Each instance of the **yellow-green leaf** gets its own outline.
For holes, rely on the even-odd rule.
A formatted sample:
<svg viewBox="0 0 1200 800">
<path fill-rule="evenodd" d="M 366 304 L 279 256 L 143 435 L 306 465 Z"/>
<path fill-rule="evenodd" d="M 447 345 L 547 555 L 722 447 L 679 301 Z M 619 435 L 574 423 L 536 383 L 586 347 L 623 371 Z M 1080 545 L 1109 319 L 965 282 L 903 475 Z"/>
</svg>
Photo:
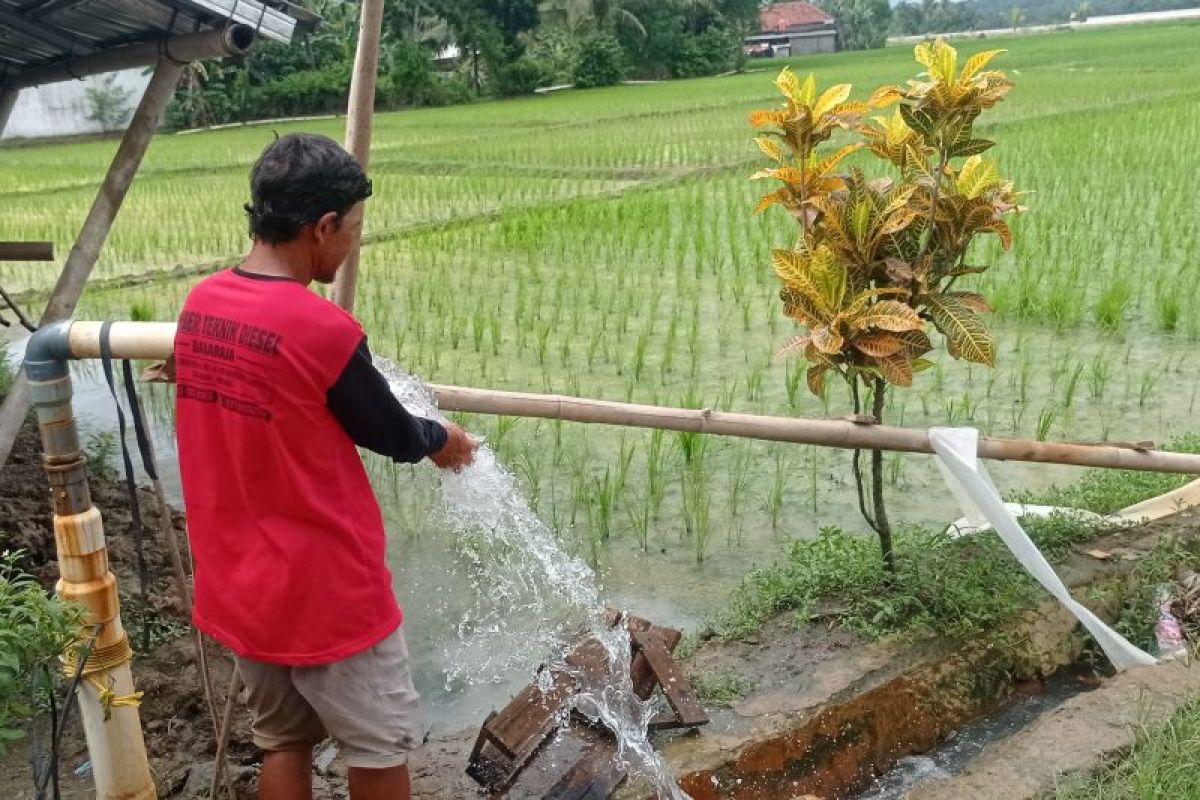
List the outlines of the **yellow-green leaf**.
<svg viewBox="0 0 1200 800">
<path fill-rule="evenodd" d="M 779 360 L 802 353 L 809 343 L 811 337 L 807 334 L 802 334 L 793 337 L 782 346 L 775 354 L 775 359 Z"/>
<path fill-rule="evenodd" d="M 782 125 L 786 120 L 786 112 L 779 110 L 757 110 L 750 113 L 749 117 L 749 121 L 752 126 L 757 128 L 772 125 Z"/>
<path fill-rule="evenodd" d="M 876 303 L 869 308 L 858 321 L 857 325 L 860 329 L 875 328 L 886 331 L 897 332 L 920 330 L 923 326 L 922 321 L 916 311 L 905 303 L 892 300 L 884 300 Z"/>
<path fill-rule="evenodd" d="M 831 87 L 826 90 L 817 101 L 813 107 L 813 115 L 814 119 L 818 118 L 829 112 L 835 107 L 847 100 L 852 89 L 851 84 L 839 84 Z"/>
<path fill-rule="evenodd" d="M 811 393 L 819 397 L 823 397 L 825 388 L 824 376 L 828 367 L 824 365 L 817 365 L 809 368 L 806 373 L 806 383 Z"/>
<path fill-rule="evenodd" d="M 923 296 L 922 302 L 929 311 L 934 324 L 946 336 L 948 353 L 953 357 L 990 366 L 994 364 L 995 354 L 994 341 L 977 314 L 955 297 L 937 294 Z"/>
<path fill-rule="evenodd" d="M 932 350 L 932 343 L 924 330 L 912 330 L 891 334 L 902 342 L 902 352 L 911 358 L 916 358 Z"/>
<path fill-rule="evenodd" d="M 963 85 L 967 84 L 975 75 L 995 57 L 1006 52 L 1003 48 L 995 50 L 982 51 L 971 56 L 965 64 L 962 72 L 959 78 L 959 83 Z"/>
<path fill-rule="evenodd" d="M 784 155 L 778 139 L 770 136 L 760 136 L 755 138 L 755 142 L 763 153 L 768 157 L 777 162 L 783 161 Z"/>
<path fill-rule="evenodd" d="M 878 108 L 883 108 L 907 97 L 904 92 L 900 87 L 894 85 L 880 86 L 873 92 L 868 101 L 869 105 Z"/>
<path fill-rule="evenodd" d="M 979 155 L 973 155 L 966 159 L 962 166 L 956 179 L 956 185 L 960 194 L 972 199 L 978 196 L 984 191 L 998 183 L 999 177 L 995 163 L 984 159 Z"/>
<path fill-rule="evenodd" d="M 811 332 L 811 343 L 818 351 L 830 355 L 834 355 L 840 353 L 844 346 L 844 338 L 837 332 L 826 326 L 815 326 Z"/>
<path fill-rule="evenodd" d="M 814 73 L 809 73 L 800 89 L 797 100 L 805 106 L 812 107 L 816 93 L 816 82 Z"/>
<path fill-rule="evenodd" d="M 796 76 L 789 67 L 784 67 L 775 80 L 775 84 L 779 91 L 786 97 L 791 100 L 798 101 L 800 96 L 800 85 Z"/>
<path fill-rule="evenodd" d="M 818 163 L 814 169 L 815 174 L 820 175 L 824 175 L 831 171 L 842 160 L 852 153 L 862 148 L 864 144 L 858 143 L 852 143 L 844 146 Z"/>
<path fill-rule="evenodd" d="M 903 387 L 912 386 L 913 368 L 911 360 L 902 354 L 896 354 L 890 356 L 875 358 L 876 362 L 885 380 L 892 384 Z"/>
<path fill-rule="evenodd" d="M 782 188 L 762 197 L 754 209 L 754 213 L 760 213 L 776 203 L 786 202 L 788 189 Z"/>
<path fill-rule="evenodd" d="M 948 292 L 947 295 L 955 298 L 969 308 L 977 312 L 987 313 L 993 311 L 985 297 L 979 293 L 962 291 Z"/>
<path fill-rule="evenodd" d="M 857 336 L 851 340 L 852 346 L 869 356 L 882 357 L 890 356 L 901 351 L 904 345 L 895 333 L 874 332 Z"/>
</svg>

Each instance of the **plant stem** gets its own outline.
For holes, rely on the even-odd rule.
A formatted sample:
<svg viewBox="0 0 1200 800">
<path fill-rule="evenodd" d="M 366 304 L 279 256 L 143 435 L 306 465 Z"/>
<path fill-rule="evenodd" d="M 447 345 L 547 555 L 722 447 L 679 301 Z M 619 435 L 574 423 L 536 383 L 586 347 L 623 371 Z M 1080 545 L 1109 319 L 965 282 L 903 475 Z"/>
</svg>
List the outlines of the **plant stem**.
<svg viewBox="0 0 1200 800">
<path fill-rule="evenodd" d="M 884 566 L 889 574 L 894 575 L 896 571 L 892 534 L 885 507 L 883 476 L 883 450 L 872 450 L 872 488 L 874 512 L 874 527 L 879 537 Z M 875 377 L 872 411 L 876 424 L 881 424 L 887 384 L 881 377 Z"/>
<path fill-rule="evenodd" d="M 852 471 L 856 487 L 856 492 L 860 513 L 869 526 L 878 533 L 879 529 L 867 508 L 865 484 L 861 464 L 861 449 L 854 449 L 852 457 Z M 861 414 L 861 400 L 857 380 L 857 375 L 851 372 L 848 379 L 850 384 L 855 416 Z"/>
</svg>

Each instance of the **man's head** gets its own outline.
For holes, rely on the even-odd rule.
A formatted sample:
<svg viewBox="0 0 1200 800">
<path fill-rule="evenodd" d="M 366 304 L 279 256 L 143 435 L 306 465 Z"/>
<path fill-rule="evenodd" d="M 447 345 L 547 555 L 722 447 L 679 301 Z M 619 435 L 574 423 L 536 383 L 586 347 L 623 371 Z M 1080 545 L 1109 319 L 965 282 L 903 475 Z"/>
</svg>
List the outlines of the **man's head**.
<svg viewBox="0 0 1200 800">
<path fill-rule="evenodd" d="M 362 201 L 371 196 L 371 184 L 359 164 L 335 141 L 321 135 L 299 133 L 282 136 L 266 148 L 252 169 L 250 178 L 251 202 L 247 207 L 251 237 L 260 243 L 272 246 L 289 245 L 303 251 L 311 262 L 314 280 L 329 284 L 360 234 L 362 222 Z"/>
</svg>

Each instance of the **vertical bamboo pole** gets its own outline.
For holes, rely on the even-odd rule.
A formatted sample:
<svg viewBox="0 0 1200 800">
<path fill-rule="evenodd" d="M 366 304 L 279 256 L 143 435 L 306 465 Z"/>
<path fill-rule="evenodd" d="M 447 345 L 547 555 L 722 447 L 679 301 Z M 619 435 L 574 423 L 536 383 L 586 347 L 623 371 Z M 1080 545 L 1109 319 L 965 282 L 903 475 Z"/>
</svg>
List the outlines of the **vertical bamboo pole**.
<svg viewBox="0 0 1200 800">
<path fill-rule="evenodd" d="M 4 131 L 10 118 L 19 93 L 19 89 L 12 87 L 0 87 L 0 134 Z"/>
<path fill-rule="evenodd" d="M 118 148 L 86 219 L 69 254 L 38 325 L 69 318 L 74 310 L 125 197 L 174 91 L 184 65 L 169 59 L 161 59 L 158 64 Z M 27 381 L 23 369 L 18 375 L 0 409 L 0 466 L 6 462 L 28 409 L 29 401 Z"/>
<path fill-rule="evenodd" d="M 363 0 L 354 69 L 351 84 L 346 133 L 346 148 L 365 170 L 368 166 L 371 139 L 383 11 L 383 0 Z M 348 311 L 353 311 L 361 246 L 360 241 L 355 243 L 338 272 L 332 291 L 332 300 Z"/>
<path fill-rule="evenodd" d="M 81 447 L 71 405 L 72 387 L 66 361 L 55 357 L 54 346 L 27 360 L 28 386 L 36 411 L 43 448 L 43 463 L 50 487 L 57 558 L 61 576 L 56 588 L 60 597 L 80 604 L 85 610 L 85 638 L 93 630 L 99 629 L 77 693 L 80 715 L 91 760 L 97 800 L 154 800 L 156 792 L 147 759 L 130 664 L 133 655 L 120 615 L 116 578 L 110 570 L 101 514 L 92 504 Z M 55 337 L 65 340 L 65 332 L 53 325 L 34 335 L 54 344 Z M 67 661 L 73 673 L 76 654 Z M 31 343 L 30 352 L 39 350 Z"/>
</svg>

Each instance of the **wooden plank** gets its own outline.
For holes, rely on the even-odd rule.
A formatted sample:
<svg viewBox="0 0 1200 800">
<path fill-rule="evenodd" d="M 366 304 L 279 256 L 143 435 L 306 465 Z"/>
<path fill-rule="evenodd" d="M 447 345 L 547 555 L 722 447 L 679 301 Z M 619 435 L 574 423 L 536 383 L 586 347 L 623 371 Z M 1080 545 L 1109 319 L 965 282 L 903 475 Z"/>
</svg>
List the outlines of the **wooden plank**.
<svg viewBox="0 0 1200 800">
<path fill-rule="evenodd" d="M 668 711 L 657 714 L 648 721 L 648 731 L 652 732 L 681 729 L 689 726 L 684 724 L 674 711 Z"/>
<path fill-rule="evenodd" d="M 606 742 L 592 746 L 551 789 L 542 800 L 608 800 L 615 791 L 626 779 L 626 773 L 615 764 L 615 743 Z"/>
<path fill-rule="evenodd" d="M 699 703 L 690 682 L 674 661 L 659 637 L 648 632 L 636 632 L 632 634 L 635 644 L 646 657 L 662 688 L 669 704 L 683 727 L 692 727 L 707 724 L 709 717 Z"/>
<path fill-rule="evenodd" d="M 575 692 L 576 686 L 574 679 L 566 673 L 558 673 L 553 676 L 550 689 L 544 692 L 535 682 L 526 687 L 500 712 L 483 726 L 498 748 L 509 758 L 518 759 L 524 756 L 553 730 L 558 716 L 567 699 Z"/>
<path fill-rule="evenodd" d="M 635 693 L 641 700 L 648 700 L 658 684 L 658 679 L 644 653 L 635 649 L 631 667 L 631 678 Z M 673 653 L 682 637 L 681 632 L 675 629 L 651 626 L 646 630 L 649 634 L 657 636 L 662 642 L 668 653 Z"/>
<path fill-rule="evenodd" d="M 9 241 L 0 241 L 0 261 L 50 261 L 54 259 L 52 242 L 44 241 L 19 242 Z"/>
</svg>

